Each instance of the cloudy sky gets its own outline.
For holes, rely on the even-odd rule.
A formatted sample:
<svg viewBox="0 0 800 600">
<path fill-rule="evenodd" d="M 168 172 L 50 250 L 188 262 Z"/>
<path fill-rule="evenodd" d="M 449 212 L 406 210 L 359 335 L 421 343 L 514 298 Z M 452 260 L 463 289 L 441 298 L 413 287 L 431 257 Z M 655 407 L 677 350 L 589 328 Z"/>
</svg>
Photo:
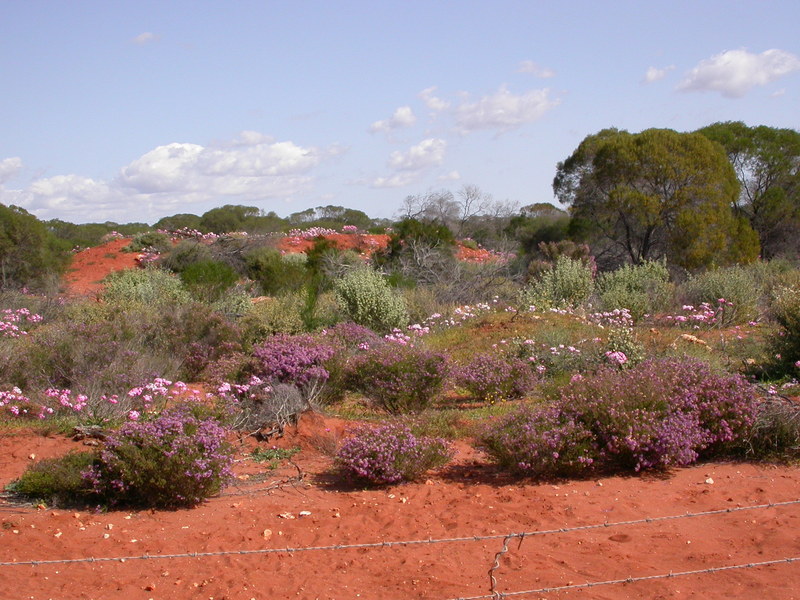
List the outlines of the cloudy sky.
<svg viewBox="0 0 800 600">
<path fill-rule="evenodd" d="M 635 131 L 658 126 L 687 132 L 716 121 L 741 120 L 748 124 L 800 128 L 800 1 L 593 1 L 281 0 L 219 2 L 172 0 L 116 2 L 88 0 L 2 0 L 0 10 L 0 203 L 20 205 L 43 219 L 58 218 L 77 223 L 109 220 L 154 222 L 163 216 L 188 212 L 198 214 L 222 204 L 246 204 L 283 215 L 329 203 L 359 209 L 377 218 L 396 215 L 405 196 L 474 184 L 498 200 L 519 203 L 554 202 L 551 186 L 557 162 L 567 157 L 585 136 L 611 126 Z"/>
</svg>

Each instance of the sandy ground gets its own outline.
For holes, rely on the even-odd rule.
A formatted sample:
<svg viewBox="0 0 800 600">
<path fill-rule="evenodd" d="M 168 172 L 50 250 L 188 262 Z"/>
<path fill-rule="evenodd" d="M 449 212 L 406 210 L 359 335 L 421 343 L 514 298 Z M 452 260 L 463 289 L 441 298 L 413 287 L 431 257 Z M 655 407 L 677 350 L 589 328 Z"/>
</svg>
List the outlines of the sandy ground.
<svg viewBox="0 0 800 600">
<path fill-rule="evenodd" d="M 347 424 L 307 413 L 297 428 L 275 443 L 303 449 L 292 460 L 272 472 L 249 458 L 254 441 L 239 447 L 236 484 L 197 508 L 177 511 L 93 512 L 46 509 L 0 502 L 0 598 L 60 599 L 141 598 L 206 599 L 292 598 L 327 599 L 492 598 L 489 572 L 509 533 L 531 534 L 509 540 L 494 569 L 495 591 L 509 593 L 632 578 L 628 582 L 510 596 L 528 598 L 652 599 L 657 598 L 751 598 L 786 599 L 800 597 L 800 562 L 716 571 L 721 568 L 800 557 L 800 469 L 750 464 L 706 464 L 673 471 L 664 476 L 616 477 L 546 485 L 511 478 L 496 471 L 479 453 L 462 442 L 455 462 L 424 481 L 371 490 L 358 488 L 336 475 L 325 449 L 334 446 Z M 19 476 L 32 459 L 56 456 L 84 446 L 62 436 L 43 436 L 14 430 L 0 436 L 0 486 Z M 27 561 L 61 561 L 75 559 L 82 561 L 15 565 Z M 716 515 L 685 516 L 720 510 Z M 684 576 L 686 571 L 709 571 Z"/>
</svg>

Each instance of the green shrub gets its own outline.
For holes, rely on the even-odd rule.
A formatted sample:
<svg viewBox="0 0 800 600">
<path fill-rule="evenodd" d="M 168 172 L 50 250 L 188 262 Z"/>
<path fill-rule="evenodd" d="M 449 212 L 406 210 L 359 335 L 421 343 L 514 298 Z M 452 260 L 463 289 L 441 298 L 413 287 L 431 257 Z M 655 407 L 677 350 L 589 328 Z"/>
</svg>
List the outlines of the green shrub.
<svg viewBox="0 0 800 600">
<path fill-rule="evenodd" d="M 614 271 L 601 274 L 597 281 L 597 291 L 600 301 L 601 309 L 605 311 L 627 308 L 635 320 L 641 319 L 644 315 L 665 310 L 670 306 L 674 292 L 673 286 L 669 283 L 669 273 L 664 262 L 660 261 L 648 261 L 638 265 L 626 265 Z"/>
<path fill-rule="evenodd" d="M 84 471 L 92 467 L 97 460 L 97 454 L 93 452 L 74 452 L 59 458 L 41 460 L 28 467 L 21 477 L 9 484 L 8 489 L 14 493 L 33 501 L 40 501 L 49 505 L 66 507 L 87 505 L 94 497 L 91 486 L 83 476 Z"/>
<path fill-rule="evenodd" d="M 179 278 L 164 270 L 155 268 L 132 269 L 115 272 L 109 275 L 104 281 L 105 287 L 101 298 L 108 304 L 121 307 L 128 307 L 133 304 L 155 307 L 171 304 L 180 304 L 189 302 L 190 296 Z"/>
<path fill-rule="evenodd" d="M 309 279 L 309 275 L 306 266 L 306 254 L 291 254 L 283 255 L 276 249 L 263 246 L 249 251 L 244 256 L 247 276 L 258 283 L 266 295 L 276 295 L 299 291 L 305 286 Z"/>
<path fill-rule="evenodd" d="M 163 233 L 152 231 L 136 234 L 125 250 L 129 252 L 140 252 L 144 250 L 154 250 L 158 252 L 166 252 L 172 248 L 171 240 L 169 236 Z"/>
<path fill-rule="evenodd" d="M 758 316 L 758 304 L 760 291 L 753 276 L 746 268 L 738 266 L 732 266 L 705 272 L 692 278 L 682 285 L 679 294 L 683 297 L 684 303 L 691 305 L 699 305 L 706 302 L 713 307 L 722 306 L 720 299 L 725 299 L 724 307 L 717 316 L 716 325 L 724 327 L 748 322 Z"/>
<path fill-rule="evenodd" d="M 800 371 L 800 288 L 795 286 L 790 288 L 782 288 L 776 291 L 772 309 L 772 316 L 779 326 L 778 334 L 772 338 L 769 347 L 772 358 L 768 367 L 769 374 L 776 377 L 784 375 L 797 376 Z"/>
<path fill-rule="evenodd" d="M 173 248 L 161 258 L 161 265 L 165 268 L 176 273 L 181 273 L 188 267 L 196 263 L 204 261 L 212 260 L 212 254 L 208 245 L 195 240 L 186 239 L 181 241 Z"/>
<path fill-rule="evenodd" d="M 540 277 L 525 289 L 522 294 L 522 306 L 534 306 L 539 309 L 554 308 L 573 308 L 583 305 L 590 297 L 594 288 L 592 269 L 581 261 L 569 258 L 565 256 L 559 256 L 555 264 L 550 268 L 541 273 Z"/>
<path fill-rule="evenodd" d="M 192 295 L 199 300 L 207 302 L 213 302 L 217 300 L 231 287 L 236 283 L 239 278 L 238 274 L 227 264 L 211 260 L 203 260 L 187 266 L 180 274 L 181 280 Z"/>
<path fill-rule="evenodd" d="M 305 300 L 302 293 L 296 292 L 272 298 L 262 298 L 252 303 L 249 309 L 245 312 L 240 321 L 246 342 L 252 344 L 257 343 L 273 335 L 280 334 L 297 334 L 305 330 L 301 315 Z"/>
<path fill-rule="evenodd" d="M 755 422 L 752 427 L 748 440 L 749 450 L 753 457 L 757 458 L 782 459 L 793 459 L 800 455 L 800 407 L 795 402 L 777 396 L 768 398 L 760 403 Z"/>
<path fill-rule="evenodd" d="M 393 329 L 405 326 L 408 321 L 407 311 L 403 298 L 392 290 L 380 274 L 371 269 L 363 268 L 349 273 L 334 283 L 336 298 L 347 317 L 354 322 L 379 332 L 387 332 Z"/>
</svg>

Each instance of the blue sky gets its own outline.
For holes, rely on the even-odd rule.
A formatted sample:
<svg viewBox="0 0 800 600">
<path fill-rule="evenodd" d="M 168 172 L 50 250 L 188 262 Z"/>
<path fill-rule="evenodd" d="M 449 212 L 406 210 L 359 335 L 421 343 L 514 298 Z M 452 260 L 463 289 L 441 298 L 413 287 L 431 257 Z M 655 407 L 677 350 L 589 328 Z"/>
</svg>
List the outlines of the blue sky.
<svg viewBox="0 0 800 600">
<path fill-rule="evenodd" d="M 688 132 L 716 121 L 740 120 L 750 124 L 800 129 L 800 1 L 572 1 L 568 2 L 371 0 L 313 1 L 75 1 L 1 0 L 0 15 L 0 203 L 20 205 L 42 219 L 58 218 L 73 222 L 152 222 L 173 213 L 199 213 L 224 204 L 245 204 L 281 215 L 330 204 L 359 209 L 374 217 L 394 217 L 406 196 L 473 184 L 497 200 L 517 203 L 554 202 L 551 185 L 558 161 L 567 158 L 584 137 L 608 126 L 637 131 L 656 126 Z"/>
</svg>

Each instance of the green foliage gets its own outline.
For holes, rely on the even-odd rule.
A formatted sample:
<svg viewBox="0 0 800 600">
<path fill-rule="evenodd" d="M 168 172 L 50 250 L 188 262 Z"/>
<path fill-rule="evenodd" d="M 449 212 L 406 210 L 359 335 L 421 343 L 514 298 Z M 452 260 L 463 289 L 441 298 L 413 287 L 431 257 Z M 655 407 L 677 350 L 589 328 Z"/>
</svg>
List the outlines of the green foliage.
<svg viewBox="0 0 800 600">
<path fill-rule="evenodd" d="M 192 295 L 201 301 L 212 302 L 217 300 L 230 288 L 236 283 L 239 278 L 238 274 L 227 264 L 211 260 L 205 260 L 188 265 L 180 274 L 181 280 Z"/>
<path fill-rule="evenodd" d="M 559 164 L 553 187 L 560 201 L 571 206 L 573 216 L 587 226 L 595 256 L 601 256 L 605 263 L 639 262 L 666 257 L 668 261 L 692 270 L 710 265 L 754 260 L 758 253 L 757 237 L 749 226 L 736 219 L 731 209 L 740 189 L 734 170 L 721 147 L 699 134 L 680 133 L 664 129 L 648 129 L 636 135 L 610 128 L 586 138 L 569 158 Z"/>
<path fill-rule="evenodd" d="M 160 252 L 166 252 L 172 248 L 171 240 L 169 236 L 163 233 L 152 231 L 147 231 L 136 235 L 125 249 L 127 252 L 139 252 L 143 250 L 150 249 Z"/>
<path fill-rule="evenodd" d="M 762 401 L 759 405 L 757 415 L 748 438 L 749 452 L 754 458 L 760 458 L 786 460 L 796 459 L 800 453 L 800 408 L 795 401 L 778 397 L 770 397 Z"/>
<path fill-rule="evenodd" d="M 664 261 L 646 261 L 637 265 L 625 265 L 614 271 L 602 273 L 597 279 L 597 293 L 599 297 L 601 309 L 605 311 L 627 308 L 635 320 L 641 319 L 644 315 L 667 309 L 671 304 L 675 289 L 670 282 L 669 272 Z"/>
<path fill-rule="evenodd" d="M 102 295 L 103 300 L 113 306 L 125 307 L 134 304 L 150 306 L 158 306 L 187 303 L 191 297 L 179 279 L 167 271 L 155 268 L 146 269 L 131 269 L 111 273 L 104 281 L 105 286 Z"/>
<path fill-rule="evenodd" d="M 354 322 L 379 332 L 386 332 L 406 325 L 408 320 L 405 303 L 402 297 L 392 290 L 380 274 L 370 268 L 363 268 L 353 271 L 333 283 L 337 300 L 347 317 Z"/>
<path fill-rule="evenodd" d="M 262 246 L 246 253 L 244 257 L 247 276 L 258 283 L 266 295 L 275 295 L 290 292 L 295 292 L 303 288 L 309 280 L 309 275 L 305 265 L 305 255 L 303 254 L 282 256 L 278 250 Z M 299 256 L 304 257 L 300 259 L 294 257 Z"/>
<path fill-rule="evenodd" d="M 250 308 L 242 317 L 240 323 L 243 330 L 244 338 L 248 344 L 255 344 L 273 335 L 280 334 L 295 334 L 300 333 L 305 329 L 301 314 L 305 301 L 304 296 L 300 291 L 271 298 L 265 298 L 253 303 Z"/>
<path fill-rule="evenodd" d="M 684 302 L 693 305 L 698 305 L 705 302 L 714 307 L 721 306 L 720 298 L 726 301 L 722 310 L 717 319 L 717 325 L 726 326 L 745 323 L 756 318 L 758 314 L 758 304 L 760 297 L 760 290 L 753 276 L 749 270 L 740 266 L 733 266 L 705 272 L 691 278 L 680 287 L 678 294 L 683 298 Z"/>
<path fill-rule="evenodd" d="M 773 376 L 787 375 L 796 376 L 800 373 L 800 331 L 800 287 L 786 287 L 776 291 L 772 309 L 772 316 L 779 326 L 778 335 L 772 338 L 770 346 L 772 358 L 768 371 Z"/>
<path fill-rule="evenodd" d="M 290 459 L 296 454 L 300 452 L 301 448 L 280 448 L 274 447 L 268 448 L 256 447 L 251 453 L 251 457 L 254 462 L 261 463 L 267 463 L 266 467 L 271 470 L 276 469 L 282 461 Z"/>
<path fill-rule="evenodd" d="M 174 230 L 186 229 L 193 230 L 199 230 L 201 218 L 196 215 L 188 213 L 182 213 L 162 218 L 154 224 L 153 229 Z"/>
<path fill-rule="evenodd" d="M 577 307 L 583 305 L 590 297 L 594 288 L 593 271 L 581 261 L 572 259 L 565 256 L 560 256 L 552 267 L 544 271 L 539 278 L 523 290 L 521 302 L 524 306 L 535 306 L 539 309 Z"/>
<path fill-rule="evenodd" d="M 741 184 L 741 190 L 735 207 L 758 234 L 764 257 L 769 258 L 780 255 L 794 255 L 800 247 L 800 174 L 796 168 L 800 157 L 800 131 L 763 126 L 749 127 L 741 122 L 718 122 L 697 131 L 703 135 L 723 146 Z"/>
<path fill-rule="evenodd" d="M 635 331 L 631 328 L 622 327 L 610 329 L 606 347 L 606 357 L 608 353 L 622 352 L 625 356 L 627 360 L 619 366 L 626 368 L 634 367 L 645 359 L 645 348 L 637 339 Z"/>
<path fill-rule="evenodd" d="M 259 213 L 259 208 L 237 205 L 225 205 L 225 206 L 212 209 L 203 214 L 200 220 L 199 228 L 206 232 L 211 232 L 219 234 L 242 231 L 245 229 L 245 224 L 248 218 L 258 217 Z"/>
<path fill-rule="evenodd" d="M 29 286 L 40 287 L 57 277 L 63 270 L 68 258 L 67 249 L 50 233 L 42 222 L 22 208 L 15 206 L 7 206 L 0 204 L 0 288 Z"/>
<path fill-rule="evenodd" d="M 14 493 L 33 501 L 41 501 L 51 506 L 68 507 L 77 507 L 86 505 L 93 497 L 90 485 L 83 476 L 83 472 L 93 466 L 97 459 L 97 454 L 93 452 L 74 452 L 59 458 L 41 460 L 28 467 L 21 477 L 9 484 L 8 489 Z"/>
<path fill-rule="evenodd" d="M 202 243 L 195 240 L 182 240 L 174 247 L 160 258 L 160 263 L 164 268 L 176 273 L 180 273 L 193 264 L 205 261 L 212 260 L 212 253 L 208 245 Z"/>
</svg>

